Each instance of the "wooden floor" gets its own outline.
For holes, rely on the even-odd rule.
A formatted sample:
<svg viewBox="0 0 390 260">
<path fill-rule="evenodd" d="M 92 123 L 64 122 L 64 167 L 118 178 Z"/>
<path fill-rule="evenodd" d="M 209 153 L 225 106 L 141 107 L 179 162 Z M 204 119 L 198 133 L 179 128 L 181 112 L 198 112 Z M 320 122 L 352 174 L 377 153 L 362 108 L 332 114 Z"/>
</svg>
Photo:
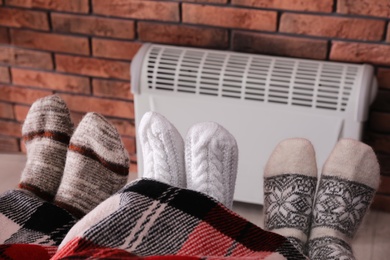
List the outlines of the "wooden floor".
<svg viewBox="0 0 390 260">
<path fill-rule="evenodd" d="M 386 260 L 390 259 L 390 213 L 386 213 L 377 211 L 370 211 L 367 215 L 360 228 L 357 235 L 354 240 L 352 246 L 354 250 L 356 258 L 359 260 Z M 7 190 L 14 188 L 17 184 L 20 177 L 20 174 L 24 166 L 26 159 L 24 155 L 16 154 L 0 154 L 0 194 Z M 234 205 L 233 210 L 256 225 L 263 227 L 263 219 L 262 206 L 237 202 L 235 202 Z M 135 179 L 137 176 L 135 173 L 130 175 L 129 180 Z"/>
</svg>

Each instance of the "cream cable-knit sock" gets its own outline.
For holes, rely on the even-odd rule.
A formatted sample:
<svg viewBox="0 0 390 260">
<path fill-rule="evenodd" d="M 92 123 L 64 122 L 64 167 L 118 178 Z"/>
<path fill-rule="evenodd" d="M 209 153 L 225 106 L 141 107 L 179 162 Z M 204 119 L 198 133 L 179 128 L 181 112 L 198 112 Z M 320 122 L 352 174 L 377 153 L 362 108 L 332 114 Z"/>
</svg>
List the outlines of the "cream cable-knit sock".
<svg viewBox="0 0 390 260">
<path fill-rule="evenodd" d="M 79 218 L 91 210 L 104 200 L 116 192 L 126 184 L 129 168 L 129 157 L 127 152 L 116 129 L 101 115 L 94 113 L 88 113 L 82 120 L 75 131 L 70 141 L 63 177 L 55 199 L 55 204 L 67 210 Z"/>
<path fill-rule="evenodd" d="M 26 144 L 27 156 L 27 162 L 22 174 L 19 187 L 32 192 L 43 199 L 50 201 L 54 198 L 61 180 L 65 163 L 67 148 L 73 129 L 73 123 L 71 122 L 69 110 L 63 100 L 57 94 L 39 99 L 33 103 L 28 113 L 22 129 L 23 138 Z"/>
<path fill-rule="evenodd" d="M 379 184 L 380 178 L 380 171 L 376 156 L 372 148 L 358 141 L 350 139 L 345 139 L 338 142 L 325 164 L 323 170 L 315 200 L 309 244 L 309 255 L 310 259 L 354 259 L 350 243 L 358 228 L 371 203 Z"/>
<path fill-rule="evenodd" d="M 180 134 L 174 126 L 163 116 L 155 112 L 147 112 L 141 120 L 139 128 L 139 136 L 142 148 L 144 164 L 144 170 L 143 177 L 154 179 L 168 184 L 182 188 L 186 188 L 186 182 L 184 162 L 184 142 Z"/>
<path fill-rule="evenodd" d="M 265 229 L 287 237 L 300 251 L 304 253 L 309 233 L 312 212 L 312 208 L 317 181 L 317 168 L 314 148 L 308 140 L 304 139 L 287 139 L 278 144 L 267 162 L 264 173 L 264 195 Z"/>
<path fill-rule="evenodd" d="M 238 156 L 238 147 L 235 139 L 226 129 L 214 122 L 204 122 L 192 126 L 187 135 L 185 146 L 185 154 L 187 181 L 187 188 L 204 193 L 214 198 L 229 208 L 232 208 L 233 197 L 237 172 Z"/>
</svg>

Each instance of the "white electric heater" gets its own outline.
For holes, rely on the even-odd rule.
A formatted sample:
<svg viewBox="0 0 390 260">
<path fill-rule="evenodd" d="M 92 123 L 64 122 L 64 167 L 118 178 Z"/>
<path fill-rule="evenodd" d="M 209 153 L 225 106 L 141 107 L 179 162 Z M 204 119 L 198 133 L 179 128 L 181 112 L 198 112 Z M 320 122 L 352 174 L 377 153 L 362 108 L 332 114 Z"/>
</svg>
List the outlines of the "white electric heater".
<svg viewBox="0 0 390 260">
<path fill-rule="evenodd" d="M 266 161 L 277 144 L 285 138 L 301 137 L 309 139 L 313 144 L 316 151 L 317 162 L 320 169 L 339 138 L 349 138 L 360 139 L 364 122 L 367 118 L 369 106 L 376 95 L 377 87 L 373 66 L 268 56 L 152 44 L 145 44 L 138 52 L 131 65 L 131 83 L 135 106 L 135 119 L 137 130 L 143 114 L 149 111 L 159 112 L 171 121 L 185 138 L 186 133 L 193 124 L 204 121 L 214 121 L 222 125 L 235 136 L 239 149 L 239 157 L 238 172 L 234 200 L 258 204 L 263 204 L 263 171 Z M 137 139 L 137 156 L 139 175 L 143 172 L 142 153 Z"/>
</svg>

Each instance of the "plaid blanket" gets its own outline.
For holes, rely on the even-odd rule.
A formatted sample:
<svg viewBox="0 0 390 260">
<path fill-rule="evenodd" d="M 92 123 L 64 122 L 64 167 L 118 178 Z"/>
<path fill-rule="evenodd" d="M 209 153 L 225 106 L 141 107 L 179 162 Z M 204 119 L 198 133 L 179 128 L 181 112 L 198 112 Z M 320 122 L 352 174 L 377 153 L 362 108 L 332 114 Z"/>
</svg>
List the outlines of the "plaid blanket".
<svg viewBox="0 0 390 260">
<path fill-rule="evenodd" d="M 13 244 L 18 243 L 43 245 L 52 246 L 58 246 L 61 242 L 69 230 L 78 220 L 65 210 L 41 199 L 30 192 L 25 190 L 12 190 L 0 195 L 0 244 Z"/>
<path fill-rule="evenodd" d="M 174 187 L 153 180 L 143 179 L 131 183 L 101 204 L 82 219 L 71 229 L 58 250 L 52 259 L 188 259 L 306 259 L 287 239 L 279 235 L 265 231 L 247 221 L 206 195 L 193 191 Z M 0 256 L 9 256 L 13 246 L 0 250 Z M 24 245 L 14 245 L 15 248 Z"/>
</svg>

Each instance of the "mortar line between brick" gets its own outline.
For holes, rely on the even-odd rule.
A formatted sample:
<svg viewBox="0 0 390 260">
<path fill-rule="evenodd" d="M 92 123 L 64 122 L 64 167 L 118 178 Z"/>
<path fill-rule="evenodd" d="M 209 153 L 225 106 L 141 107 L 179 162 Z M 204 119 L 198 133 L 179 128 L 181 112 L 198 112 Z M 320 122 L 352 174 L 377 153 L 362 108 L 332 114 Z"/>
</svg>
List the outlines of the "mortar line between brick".
<svg viewBox="0 0 390 260">
<path fill-rule="evenodd" d="M 334 0 L 332 10 L 333 13 L 337 13 L 338 0 Z"/>
</svg>

